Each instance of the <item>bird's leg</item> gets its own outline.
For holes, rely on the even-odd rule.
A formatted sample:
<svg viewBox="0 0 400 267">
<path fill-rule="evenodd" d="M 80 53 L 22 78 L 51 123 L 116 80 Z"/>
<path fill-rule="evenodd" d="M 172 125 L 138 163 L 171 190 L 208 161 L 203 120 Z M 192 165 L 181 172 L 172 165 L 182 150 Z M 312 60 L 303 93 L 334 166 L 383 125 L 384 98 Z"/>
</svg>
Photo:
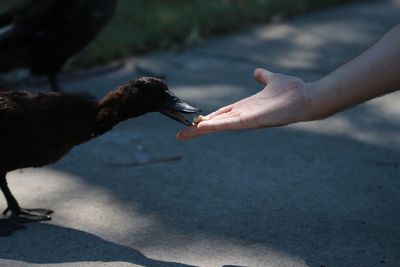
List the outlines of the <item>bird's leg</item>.
<svg viewBox="0 0 400 267">
<path fill-rule="evenodd" d="M 7 183 L 5 174 L 2 174 L 0 177 L 0 187 L 6 199 L 8 207 L 7 208 L 3 213 L 3 215 L 5 215 L 10 211 L 14 210 L 15 211 L 20 210 L 19 204 L 18 203 L 10 191 Z"/>
<path fill-rule="evenodd" d="M 62 91 L 60 86 L 59 85 L 56 75 L 57 74 L 49 74 L 48 76 L 48 80 L 50 84 L 51 88 L 53 92 L 60 92 Z"/>
<path fill-rule="evenodd" d="M 0 236 L 10 236 L 14 231 L 25 228 L 26 227 L 10 219 L 0 219 Z M 12 195 L 8 188 L 5 178 L 5 174 L 1 174 L 0 177 L 0 185 L 1 189 L 6 197 L 8 205 L 13 205 L 18 207 L 18 203 Z"/>
<path fill-rule="evenodd" d="M 51 220 L 50 214 L 54 211 L 43 209 L 23 209 L 21 208 L 9 189 L 6 179 L 6 175 L 1 173 L 0 178 L 0 187 L 6 199 L 8 207 L 4 210 L 3 215 L 5 215 L 9 212 L 11 212 L 11 219 L 20 222 L 31 222 L 36 221 Z"/>
</svg>

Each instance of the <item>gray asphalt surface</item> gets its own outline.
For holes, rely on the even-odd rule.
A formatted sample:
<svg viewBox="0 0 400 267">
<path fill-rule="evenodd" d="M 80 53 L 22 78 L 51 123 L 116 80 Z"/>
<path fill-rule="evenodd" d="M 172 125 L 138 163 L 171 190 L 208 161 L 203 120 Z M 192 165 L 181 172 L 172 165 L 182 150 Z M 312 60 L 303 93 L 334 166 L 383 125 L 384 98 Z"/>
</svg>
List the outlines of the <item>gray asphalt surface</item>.
<svg viewBox="0 0 400 267">
<path fill-rule="evenodd" d="M 393 93 L 319 122 L 297 124 L 289 127 L 251 131 L 221 133 L 183 143 L 175 141 L 175 135 L 181 126 L 159 114 L 151 114 L 119 124 L 112 132 L 78 147 L 56 164 L 39 169 L 25 169 L 8 174 L 9 185 L 23 207 L 42 207 L 54 209 L 53 221 L 28 225 L 27 229 L 0 240 L 0 266 L 44 265 L 49 266 L 366 266 L 400 266 L 400 93 Z M 254 93 L 262 88 L 252 80 L 252 72 L 255 67 L 264 67 L 274 71 L 296 75 L 308 81 L 317 79 L 364 50 L 400 20 L 400 0 L 386 0 L 335 7 L 279 23 L 260 25 L 237 34 L 214 38 L 180 53 L 158 53 L 129 60 L 124 67 L 110 73 L 65 81 L 62 86 L 69 92 L 87 91 L 99 97 L 119 84 L 143 75 L 142 69 L 165 75 L 171 89 L 184 100 L 203 109 L 205 113 Z M 0 207 L 6 207 L 5 201 L 1 198 Z"/>
</svg>

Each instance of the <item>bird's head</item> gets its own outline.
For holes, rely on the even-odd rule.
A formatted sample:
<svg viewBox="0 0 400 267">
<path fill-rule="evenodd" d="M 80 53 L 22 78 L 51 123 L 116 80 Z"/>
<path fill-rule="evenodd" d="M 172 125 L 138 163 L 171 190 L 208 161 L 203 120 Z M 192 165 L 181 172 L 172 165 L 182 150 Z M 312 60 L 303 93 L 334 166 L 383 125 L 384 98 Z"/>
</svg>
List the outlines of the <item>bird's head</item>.
<svg viewBox="0 0 400 267">
<path fill-rule="evenodd" d="M 169 90 L 165 82 L 159 79 L 148 77 L 144 77 L 142 78 L 130 81 L 127 85 L 119 87 L 115 92 L 119 97 L 124 99 L 124 112 L 126 117 L 133 117 L 150 112 L 159 112 L 177 121 L 186 125 L 192 125 L 185 117 L 184 114 L 196 114 L 200 113 L 200 110 L 182 101 Z"/>
</svg>

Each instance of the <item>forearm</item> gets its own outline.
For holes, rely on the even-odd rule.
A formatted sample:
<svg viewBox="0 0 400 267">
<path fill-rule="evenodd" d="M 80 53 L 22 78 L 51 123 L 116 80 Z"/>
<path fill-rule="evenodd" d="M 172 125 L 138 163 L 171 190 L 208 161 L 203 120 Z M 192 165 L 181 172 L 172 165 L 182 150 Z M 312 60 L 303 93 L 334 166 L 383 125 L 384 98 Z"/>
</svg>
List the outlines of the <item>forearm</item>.
<svg viewBox="0 0 400 267">
<path fill-rule="evenodd" d="M 307 84 L 307 89 L 305 93 L 307 104 L 310 108 L 309 119 L 317 119 L 326 117 L 341 110 L 368 100 L 394 91 L 400 88 L 400 24 L 398 24 L 369 49 L 360 55 L 318 81 Z"/>
</svg>

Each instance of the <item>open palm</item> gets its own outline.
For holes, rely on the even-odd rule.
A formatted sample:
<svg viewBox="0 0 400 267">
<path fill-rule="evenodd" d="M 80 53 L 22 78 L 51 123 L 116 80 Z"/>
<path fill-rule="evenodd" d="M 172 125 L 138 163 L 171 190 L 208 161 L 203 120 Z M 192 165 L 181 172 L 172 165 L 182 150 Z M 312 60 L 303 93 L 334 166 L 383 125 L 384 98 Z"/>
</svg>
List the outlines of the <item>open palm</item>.
<svg viewBox="0 0 400 267">
<path fill-rule="evenodd" d="M 208 115 L 206 120 L 202 121 L 196 125 L 187 128 L 179 132 L 177 136 L 177 140 L 186 140 L 198 136 L 214 132 L 228 130 L 251 129 L 284 125 L 303 120 L 305 113 L 305 83 L 299 78 L 273 73 L 263 69 L 256 69 L 254 73 L 255 79 L 260 83 L 266 85 L 265 88 L 256 94 L 230 105 L 224 107 Z"/>
</svg>

